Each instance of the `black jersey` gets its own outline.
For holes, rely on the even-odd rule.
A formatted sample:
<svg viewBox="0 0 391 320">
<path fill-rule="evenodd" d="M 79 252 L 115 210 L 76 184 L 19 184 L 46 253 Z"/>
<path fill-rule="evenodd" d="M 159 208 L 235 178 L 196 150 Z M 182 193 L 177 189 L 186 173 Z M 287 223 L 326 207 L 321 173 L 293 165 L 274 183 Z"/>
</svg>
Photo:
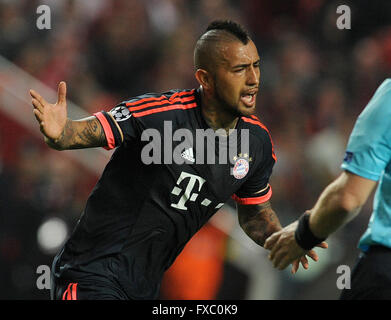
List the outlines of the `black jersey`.
<svg viewBox="0 0 391 320">
<path fill-rule="evenodd" d="M 101 177 L 89 196 L 85 209 L 73 233 L 55 260 L 55 273 L 58 277 L 67 270 L 82 270 L 97 273 L 95 261 L 114 258 L 118 281 L 130 299 L 152 299 L 157 297 L 161 279 L 165 270 L 170 266 L 189 240 L 230 197 L 242 204 L 256 204 L 268 201 L 272 193 L 269 180 L 275 160 L 273 145 L 268 131 L 256 116 L 240 118 L 236 126 L 238 137 L 234 142 L 238 153 L 232 154 L 226 153 L 229 161 L 220 161 L 219 155 L 232 141 L 219 141 L 214 145 L 216 163 L 201 162 L 197 156 L 202 150 L 198 144 L 179 146 L 184 141 L 174 135 L 178 132 L 188 132 L 196 136 L 196 132 L 210 129 L 201 114 L 201 101 L 199 89 L 187 90 L 174 90 L 161 94 L 146 94 L 121 103 L 108 112 L 104 111 L 95 114 L 102 125 L 107 139 L 107 149 L 116 148 Z M 248 152 L 240 152 L 244 141 L 240 138 L 247 128 L 249 143 Z M 169 153 L 176 148 L 184 163 L 177 163 Z M 203 145 L 204 151 L 210 145 L 210 141 Z M 154 140 L 160 135 L 162 141 Z M 165 136 L 170 133 L 171 129 L 171 139 Z"/>
</svg>

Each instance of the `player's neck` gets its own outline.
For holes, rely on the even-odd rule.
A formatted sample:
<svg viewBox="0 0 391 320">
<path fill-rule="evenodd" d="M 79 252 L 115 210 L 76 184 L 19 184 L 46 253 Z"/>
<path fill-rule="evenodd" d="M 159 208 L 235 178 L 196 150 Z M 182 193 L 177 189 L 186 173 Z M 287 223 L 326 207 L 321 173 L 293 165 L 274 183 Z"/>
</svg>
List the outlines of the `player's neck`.
<svg viewBox="0 0 391 320">
<path fill-rule="evenodd" d="M 208 99 L 201 88 L 201 95 L 202 105 L 201 112 L 204 119 L 207 124 L 211 128 L 215 131 L 219 129 L 224 129 L 228 136 L 229 130 L 235 128 L 239 119 L 239 118 L 232 114 L 225 111 L 219 106 L 217 102 Z"/>
<path fill-rule="evenodd" d="M 214 110 L 210 110 L 206 108 L 202 108 L 202 115 L 204 119 L 210 128 L 211 128 L 215 131 L 219 129 L 224 129 L 226 132 L 228 136 L 229 134 L 229 130 L 235 128 L 237 123 L 239 119 L 238 117 L 227 119 L 223 119 L 220 112 Z"/>
</svg>

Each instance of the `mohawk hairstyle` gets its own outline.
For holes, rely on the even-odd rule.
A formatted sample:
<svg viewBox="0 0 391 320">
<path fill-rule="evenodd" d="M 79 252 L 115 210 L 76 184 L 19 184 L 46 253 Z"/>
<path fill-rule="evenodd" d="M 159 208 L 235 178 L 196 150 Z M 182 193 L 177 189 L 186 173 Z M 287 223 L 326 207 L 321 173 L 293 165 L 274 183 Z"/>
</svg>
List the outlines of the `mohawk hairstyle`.
<svg viewBox="0 0 391 320">
<path fill-rule="evenodd" d="M 235 22 L 230 20 L 217 20 L 210 23 L 205 32 L 205 33 L 211 30 L 220 30 L 225 31 L 230 33 L 240 40 L 243 44 L 247 44 L 250 39 L 248 32 L 242 27 L 242 26 Z"/>
<path fill-rule="evenodd" d="M 210 23 L 205 32 L 200 37 L 195 45 L 194 56 L 194 63 L 195 69 L 203 69 L 211 71 L 215 68 L 219 55 L 219 43 L 226 42 L 239 41 L 246 46 L 251 40 L 248 33 L 241 25 L 229 20 L 217 20 Z"/>
</svg>

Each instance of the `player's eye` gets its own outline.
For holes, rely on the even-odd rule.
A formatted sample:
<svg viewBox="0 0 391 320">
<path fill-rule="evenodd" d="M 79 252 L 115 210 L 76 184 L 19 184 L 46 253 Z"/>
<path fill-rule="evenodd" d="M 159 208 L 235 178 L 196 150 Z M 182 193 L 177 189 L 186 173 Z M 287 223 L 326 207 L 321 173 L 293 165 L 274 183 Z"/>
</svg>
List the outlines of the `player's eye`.
<svg viewBox="0 0 391 320">
<path fill-rule="evenodd" d="M 245 68 L 243 67 L 239 68 L 234 69 L 235 74 L 236 73 L 239 73 L 245 70 Z"/>
</svg>

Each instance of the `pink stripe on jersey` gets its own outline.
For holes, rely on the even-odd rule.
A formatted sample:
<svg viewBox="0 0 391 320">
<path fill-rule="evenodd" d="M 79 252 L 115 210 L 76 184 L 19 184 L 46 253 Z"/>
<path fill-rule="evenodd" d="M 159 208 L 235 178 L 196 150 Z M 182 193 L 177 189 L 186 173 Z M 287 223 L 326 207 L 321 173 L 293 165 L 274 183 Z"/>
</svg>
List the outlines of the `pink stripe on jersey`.
<svg viewBox="0 0 391 320">
<path fill-rule="evenodd" d="M 240 198 L 234 194 L 232 195 L 232 199 L 236 201 L 237 203 L 246 205 L 250 205 L 259 204 L 263 203 L 267 201 L 271 198 L 272 194 L 272 188 L 270 187 L 269 191 L 264 195 L 259 197 L 241 198 Z"/>
<path fill-rule="evenodd" d="M 135 118 L 140 117 L 151 114 L 178 109 L 183 109 L 181 110 L 190 109 L 196 107 L 197 107 L 197 103 L 193 103 L 185 105 L 180 104 L 169 106 L 162 107 L 154 109 L 152 109 L 136 113 L 132 114 Z"/>
<path fill-rule="evenodd" d="M 101 111 L 96 113 L 92 114 L 97 117 L 101 124 L 105 133 L 106 138 L 107 142 L 107 146 L 105 147 L 103 147 L 107 150 L 110 150 L 114 148 L 115 148 L 115 140 L 111 127 L 109 123 Z"/>
<path fill-rule="evenodd" d="M 152 102 L 141 105 L 134 107 L 128 107 L 128 109 L 132 112 L 149 107 L 156 106 L 157 106 L 168 103 L 169 104 L 173 104 L 177 102 L 186 102 L 191 101 L 195 99 L 194 96 L 189 96 L 191 97 L 186 97 L 184 98 L 178 97 L 174 99 L 167 100 L 167 99 L 157 102 Z M 125 105 L 129 106 L 128 103 Z"/>
</svg>

